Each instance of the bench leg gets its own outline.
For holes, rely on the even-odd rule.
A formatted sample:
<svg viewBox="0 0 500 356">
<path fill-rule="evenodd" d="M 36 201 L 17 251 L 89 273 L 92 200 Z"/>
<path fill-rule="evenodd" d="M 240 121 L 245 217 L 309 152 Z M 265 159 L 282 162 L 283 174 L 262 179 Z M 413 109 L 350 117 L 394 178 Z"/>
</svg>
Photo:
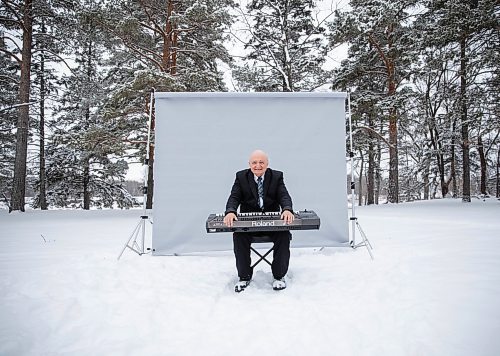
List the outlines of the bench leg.
<svg viewBox="0 0 500 356">
<path fill-rule="evenodd" d="M 269 264 L 271 267 L 272 265 L 273 264 L 266 259 L 266 258 L 274 249 L 274 247 L 273 247 L 267 251 L 264 255 L 261 255 L 257 250 L 252 247 L 250 247 L 252 251 L 260 257 L 251 267 L 252 269 L 259 263 L 263 260 Z"/>
</svg>

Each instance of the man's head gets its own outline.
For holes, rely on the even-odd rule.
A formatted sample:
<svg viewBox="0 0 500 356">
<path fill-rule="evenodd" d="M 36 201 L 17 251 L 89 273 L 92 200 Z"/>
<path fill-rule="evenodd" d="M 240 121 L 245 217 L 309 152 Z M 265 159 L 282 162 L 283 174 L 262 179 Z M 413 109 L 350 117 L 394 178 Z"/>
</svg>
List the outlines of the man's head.
<svg viewBox="0 0 500 356">
<path fill-rule="evenodd" d="M 263 176 L 265 172 L 268 167 L 269 162 L 268 157 L 266 153 L 260 150 L 257 150 L 251 153 L 249 160 L 249 165 L 251 170 L 254 175 L 258 177 Z"/>
</svg>

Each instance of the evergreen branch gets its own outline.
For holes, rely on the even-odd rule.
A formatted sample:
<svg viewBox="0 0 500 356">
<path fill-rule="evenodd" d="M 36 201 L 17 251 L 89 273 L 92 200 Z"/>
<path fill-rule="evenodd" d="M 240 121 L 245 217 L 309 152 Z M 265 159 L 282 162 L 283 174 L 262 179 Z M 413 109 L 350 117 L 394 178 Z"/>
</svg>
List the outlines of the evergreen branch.
<svg viewBox="0 0 500 356">
<path fill-rule="evenodd" d="M 54 41 L 55 42 L 61 42 L 61 39 L 55 36 L 48 33 L 33 33 L 33 35 L 32 35 L 34 39 L 39 39 L 37 38 L 45 39 L 49 39 Z"/>
<path fill-rule="evenodd" d="M 164 32 L 162 27 L 157 24 L 156 21 L 154 21 L 152 16 L 145 5 L 143 1 L 139 1 L 145 13 L 148 18 L 154 25 L 157 29 L 158 30 L 156 30 L 150 26 L 145 24 L 141 22 L 139 24 L 153 31 L 162 35 L 162 37 L 165 37 L 165 32 Z"/>
<path fill-rule="evenodd" d="M 5 79 L 5 82 L 12 82 L 16 84 L 19 84 L 19 81 L 17 79 L 10 77 L 6 75 L 0 75 L 0 80 Z"/>
<path fill-rule="evenodd" d="M 11 212 L 11 208 L 10 203 L 5 193 L 3 192 L 2 191 L 2 195 L 6 204 L 9 209 L 9 212 Z"/>
<path fill-rule="evenodd" d="M 281 17 L 281 9 L 277 6 L 275 5 L 273 1 L 266 0 L 267 5 L 274 9 Z"/>
<path fill-rule="evenodd" d="M 13 40 L 10 36 L 5 36 L 4 34 L 3 39 L 5 40 L 9 40 L 14 46 L 15 47 L 16 47 L 19 52 L 22 52 L 21 48 L 18 46 L 17 42 Z"/>
<path fill-rule="evenodd" d="M 9 107 L 4 108 L 0 109 L 0 112 L 7 111 L 9 110 L 18 108 L 23 106 L 27 106 L 35 104 L 39 103 L 37 102 L 39 101 L 34 101 L 32 102 L 24 103 L 20 104 L 16 104 Z"/>
<path fill-rule="evenodd" d="M 0 16 L 0 22 L 9 22 L 14 24 L 19 25 L 19 21 L 15 20 L 11 18 Z"/>
<path fill-rule="evenodd" d="M 363 126 L 358 126 L 353 130 L 353 134 L 355 134 L 360 131 L 363 130 L 367 131 L 370 133 L 374 134 L 380 139 L 386 143 L 390 148 L 394 148 L 394 146 L 390 143 L 379 133 L 373 129 L 369 127 Z"/>
<path fill-rule="evenodd" d="M 159 26 L 154 22 L 152 23 L 155 23 L 155 27 L 150 26 L 147 24 L 143 22 L 139 22 L 139 25 L 152 31 L 155 33 L 159 34 L 163 37 L 167 36 L 166 35 L 166 33 L 162 30 L 164 29 L 159 28 Z M 158 27 L 158 29 L 154 28 L 157 27 Z"/>
<path fill-rule="evenodd" d="M 373 38 L 373 34 L 372 32 L 368 32 L 367 34 L 369 42 L 375 47 L 382 61 L 384 62 L 387 72 L 388 76 L 390 73 L 390 67 L 391 67 L 388 59 L 386 55 L 380 45 L 380 43 Z"/>
<path fill-rule="evenodd" d="M 247 18 L 245 14 L 240 10 L 243 16 L 242 16 L 245 22 L 247 27 L 246 29 L 257 42 L 263 45 L 266 50 L 273 61 L 274 65 L 267 63 L 278 71 L 284 80 L 287 86 L 287 88 L 291 89 L 286 74 L 279 64 L 279 63 L 274 54 L 267 43 L 259 38 L 252 29 L 252 27 Z M 247 44 L 250 46 L 257 52 L 260 52 L 261 50 L 252 44 Z M 259 59 L 265 63 L 267 62 L 261 59 Z"/>
<path fill-rule="evenodd" d="M 131 140 L 127 138 L 125 138 L 121 141 L 124 142 L 132 144 L 147 144 L 147 141 L 145 140 Z M 150 144 L 153 146 L 154 148 L 154 144 Z"/>
<path fill-rule="evenodd" d="M 317 30 L 327 19 L 333 15 L 337 9 L 337 6 L 335 10 L 335 11 L 331 11 L 326 17 L 315 26 L 313 27 Z M 318 34 L 313 31 L 302 41 L 301 46 L 303 46 L 308 43 L 309 40 L 313 35 Z"/>
<path fill-rule="evenodd" d="M 41 52 L 45 52 L 49 53 L 62 61 L 72 74 L 76 75 L 76 74 L 70 66 L 66 61 L 66 60 L 56 53 L 51 50 L 47 49 L 37 49 L 32 51 L 33 56 L 36 53 Z"/>
<path fill-rule="evenodd" d="M 24 25 L 21 17 L 18 16 L 18 14 L 20 11 L 21 10 L 17 11 L 14 7 L 14 5 L 9 3 L 10 2 L 6 0 L 2 0 L 2 2 L 6 7 L 11 12 L 13 16 L 17 18 L 17 24 L 24 28 Z"/>
<path fill-rule="evenodd" d="M 488 146 L 485 151 L 485 154 L 487 157 L 490 151 L 497 142 L 498 139 L 500 135 L 500 130 L 497 130 L 497 134 L 496 135 L 493 139 Z"/>
<path fill-rule="evenodd" d="M 135 57 L 147 66 L 147 62 L 144 62 L 144 58 L 154 63 L 161 71 L 165 71 L 165 67 L 164 69 L 163 66 L 160 61 L 159 61 L 154 58 L 155 56 L 161 58 L 158 54 L 153 51 L 140 46 L 135 45 L 124 41 L 124 45 L 132 51 L 138 55 L 138 58 L 137 56 Z M 152 55 L 151 57 L 144 53 L 139 50 L 144 50 L 144 51 L 149 53 Z"/>
<path fill-rule="evenodd" d="M 165 70 L 162 65 L 161 62 L 153 57 L 158 57 L 161 61 L 161 56 L 155 52 L 151 50 L 134 44 L 127 38 L 123 36 L 116 31 L 109 27 L 106 23 L 100 22 L 103 27 L 113 35 L 119 39 L 128 49 L 132 51 L 135 55 L 132 54 L 133 56 L 147 67 L 149 61 L 155 64 L 160 70 L 164 72 Z M 141 52 L 140 49 L 152 55 L 151 57 Z M 147 61 L 143 60 L 146 59 Z"/>
<path fill-rule="evenodd" d="M 21 59 L 14 54 L 12 52 L 0 47 L 0 52 L 2 52 L 7 54 L 15 59 L 20 66 L 22 63 L 22 59 Z"/>
</svg>

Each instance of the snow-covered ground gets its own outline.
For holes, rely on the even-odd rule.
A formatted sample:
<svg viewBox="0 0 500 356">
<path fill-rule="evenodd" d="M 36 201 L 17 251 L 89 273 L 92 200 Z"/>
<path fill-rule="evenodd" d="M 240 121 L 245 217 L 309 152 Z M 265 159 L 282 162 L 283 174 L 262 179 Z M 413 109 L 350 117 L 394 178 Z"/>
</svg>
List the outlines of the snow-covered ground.
<svg viewBox="0 0 500 356">
<path fill-rule="evenodd" d="M 500 201 L 491 198 L 466 204 L 450 199 L 392 205 L 361 207 L 356 210 L 360 223 L 374 248 L 375 260 L 371 260 L 365 248 L 293 249 L 287 289 L 278 293 L 271 289 L 272 276 L 267 264 L 259 265 L 251 285 L 242 294 L 233 293 L 233 285 L 236 280 L 234 258 L 231 252 L 199 256 L 163 257 L 139 256 L 127 249 L 120 261 L 116 258 L 138 220 L 141 210 L 37 211 L 11 214 L 0 210 L 0 355 L 327 355 L 500 355 Z"/>
</svg>

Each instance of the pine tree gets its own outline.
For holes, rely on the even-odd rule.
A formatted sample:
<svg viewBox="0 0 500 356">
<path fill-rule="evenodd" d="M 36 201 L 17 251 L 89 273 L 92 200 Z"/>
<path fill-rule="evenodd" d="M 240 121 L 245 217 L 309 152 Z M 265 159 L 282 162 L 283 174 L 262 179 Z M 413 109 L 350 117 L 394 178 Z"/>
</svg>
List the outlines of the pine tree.
<svg viewBox="0 0 500 356">
<path fill-rule="evenodd" d="M 124 155 L 123 139 L 116 120 L 108 119 L 104 116 L 103 106 L 106 96 L 105 74 L 101 68 L 107 42 L 96 24 L 96 14 L 101 4 L 92 0 L 83 2 L 81 7 L 77 8 L 77 15 L 75 25 L 74 50 L 77 66 L 69 77 L 65 78 L 66 91 L 62 105 L 58 113 L 58 122 L 47 148 L 47 166 L 48 198 L 53 204 L 61 206 L 79 206 L 87 210 L 92 206 L 111 207 L 115 201 L 120 206 L 129 207 L 134 202 L 124 187 L 124 179 L 127 167 L 125 160 L 118 158 Z"/>
<path fill-rule="evenodd" d="M 73 1 L 69 0 L 21 0 L 7 1 L 3 0 L 0 4 L 0 26 L 6 29 L 8 34 L 4 33 L 2 37 L 9 42 L 1 51 L 7 53 L 19 64 L 19 77 L 17 89 L 18 95 L 16 106 L 18 113 L 16 133 L 16 146 L 11 195 L 11 204 L 10 209 L 24 211 L 27 176 L 28 146 L 30 142 L 34 125 L 32 114 L 35 106 L 36 98 L 32 98 L 32 82 L 33 58 L 35 51 L 36 36 L 42 36 L 35 29 L 37 21 L 45 17 L 48 10 L 53 11 L 60 8 L 71 7 Z"/>
<path fill-rule="evenodd" d="M 448 49 L 428 44 L 423 39 L 421 46 L 420 61 L 414 64 L 413 82 L 418 95 L 416 99 L 416 120 L 420 119 L 423 140 L 425 144 L 422 148 L 425 157 L 421 173 L 426 182 L 425 187 L 429 186 L 429 175 L 436 170 L 439 178 L 440 196 L 445 197 L 451 192 L 453 196 L 457 196 L 456 161 L 456 138 L 457 116 L 453 114 L 453 109 L 458 77 L 452 70 L 453 62 L 449 55 Z M 425 197 L 429 198 L 429 192 L 425 191 Z"/>
<path fill-rule="evenodd" d="M 217 61 L 229 62 L 230 58 L 223 44 L 226 37 L 224 31 L 231 23 L 231 18 L 228 14 L 228 8 L 234 4 L 229 0 L 189 0 L 185 1 L 169 0 L 148 0 L 139 2 L 129 0 L 109 2 L 107 11 L 101 20 L 101 25 L 105 27 L 111 38 L 118 40 L 113 54 L 128 73 L 138 70 L 149 70 L 154 73 L 162 73 L 172 75 L 178 83 L 177 88 L 181 87 L 188 91 L 220 91 L 225 89 L 221 73 L 217 65 Z"/>
<path fill-rule="evenodd" d="M 120 128 L 126 141 L 132 143 L 132 148 L 136 148 L 135 157 L 144 157 L 149 109 L 150 92 L 153 87 L 158 91 L 226 91 L 222 73 L 219 68 L 218 61 L 227 63 L 231 60 L 223 43 L 226 38 L 224 31 L 231 23 L 232 19 L 228 14 L 228 8 L 233 6 L 232 0 L 189 0 L 185 1 L 165 0 L 147 0 L 142 2 L 132 1 L 112 1 L 107 4 L 107 11 L 100 19 L 100 23 L 114 42 L 111 61 L 120 64 L 111 70 L 110 75 L 114 78 L 113 83 L 108 89 L 110 94 L 106 106 L 106 115 L 120 120 Z M 149 149 L 148 199 L 147 207 L 152 208 L 154 144 Z M 152 125 L 154 129 L 154 114 Z"/>
<path fill-rule="evenodd" d="M 1 31 L 0 34 L 0 143 L 0 199 L 5 201 L 9 206 L 8 196 L 10 193 L 13 177 L 15 153 L 15 132 L 17 117 L 16 103 L 18 102 L 17 92 L 17 88 L 19 81 L 18 71 L 19 67 L 17 62 L 13 60 L 6 45 L 4 35 Z"/>
<path fill-rule="evenodd" d="M 11 31 L 15 38 L 7 37 L 4 33 L 4 38 L 9 38 L 14 47 L 14 51 L 8 51 L 11 56 L 16 59 L 20 67 L 20 73 L 18 97 L 18 114 L 16 134 L 16 149 L 10 210 L 20 211 L 24 211 L 25 200 L 27 160 L 27 153 L 29 129 L 30 84 L 32 48 L 33 22 L 33 0 L 6 1 L 2 0 L 0 9 L 2 25 Z M 22 44 L 18 46 L 20 40 Z"/>
<path fill-rule="evenodd" d="M 471 171 L 470 150 L 472 142 L 470 134 L 472 128 L 470 125 L 476 121 L 471 117 L 474 98 L 470 94 L 474 87 L 479 84 L 484 90 L 484 83 L 478 83 L 484 76 L 484 70 L 477 71 L 483 57 L 483 53 L 491 43 L 498 43 L 498 20 L 495 15 L 498 11 L 498 5 L 496 1 L 490 0 L 479 1 L 475 0 L 460 1 L 441 0 L 424 2 L 428 11 L 421 17 L 422 23 L 428 30 L 427 40 L 436 46 L 447 47 L 454 57 L 459 78 L 458 98 L 456 108 L 459 113 L 460 137 L 462 152 L 462 201 L 471 202 Z"/>
<path fill-rule="evenodd" d="M 31 96 L 36 104 L 32 106 L 31 114 L 32 130 L 32 135 L 38 146 L 38 158 L 33 160 L 38 161 L 38 167 L 32 167 L 33 177 L 31 182 L 36 194 L 34 207 L 40 207 L 43 211 L 48 208 L 46 197 L 45 144 L 46 135 L 45 131 L 46 127 L 50 127 L 54 104 L 59 100 L 57 95 L 59 75 L 54 67 L 69 66 L 62 55 L 69 56 L 73 54 L 66 50 L 70 47 L 68 37 L 64 35 L 73 29 L 68 24 L 68 19 L 75 16 L 71 2 L 61 2 L 57 0 L 36 0 L 34 10 L 33 37 L 32 77 Z"/>
<path fill-rule="evenodd" d="M 249 39 L 240 38 L 245 44 L 245 48 L 248 52 L 245 56 L 243 65 L 233 68 L 233 74 L 240 88 L 245 91 L 311 91 L 323 85 L 327 82 L 328 73 L 321 68 L 325 62 L 327 53 L 327 45 L 324 35 L 326 28 L 323 24 L 315 21 L 313 17 L 315 1 L 281 0 L 277 1 L 265 0 L 253 0 L 248 3 L 246 14 L 242 9 L 241 15 L 245 28 L 245 36 Z"/>
<path fill-rule="evenodd" d="M 420 18 L 418 24 L 421 28 L 425 28 L 425 45 L 428 47 L 435 46 L 445 53 L 451 65 L 447 70 L 451 73 L 458 73 L 452 85 L 456 88 L 449 92 L 454 100 L 452 110 L 452 120 L 456 122 L 459 135 L 457 141 L 462 149 L 462 156 L 456 158 L 461 161 L 462 179 L 462 200 L 470 203 L 471 195 L 471 164 L 471 150 L 474 146 L 474 140 L 471 136 L 472 132 L 477 130 L 481 110 L 477 110 L 483 100 L 490 102 L 492 95 L 471 95 L 475 92 L 479 94 L 488 88 L 489 80 L 498 68 L 498 61 L 491 61 L 493 48 L 498 48 L 498 15 L 499 7 L 498 2 L 491 0 L 479 1 L 475 0 L 459 1 L 442 0 L 438 1 L 423 1 L 426 10 Z"/>
<path fill-rule="evenodd" d="M 385 87 L 383 92 L 378 92 L 377 106 L 381 109 L 387 119 L 389 139 L 389 169 L 388 202 L 399 202 L 398 145 L 398 123 L 401 114 L 399 110 L 408 96 L 401 83 L 409 77 L 414 51 L 409 12 L 413 7 L 416 1 L 401 0 L 389 2 L 376 0 L 370 1 L 351 0 L 350 3 L 351 9 L 347 11 L 337 11 L 335 20 L 330 24 L 332 45 L 348 41 L 357 53 L 347 61 L 342 64 L 346 73 L 342 75 L 349 80 L 370 81 L 376 76 L 378 80 L 383 82 Z M 355 83 L 344 82 L 344 86 Z"/>
</svg>

